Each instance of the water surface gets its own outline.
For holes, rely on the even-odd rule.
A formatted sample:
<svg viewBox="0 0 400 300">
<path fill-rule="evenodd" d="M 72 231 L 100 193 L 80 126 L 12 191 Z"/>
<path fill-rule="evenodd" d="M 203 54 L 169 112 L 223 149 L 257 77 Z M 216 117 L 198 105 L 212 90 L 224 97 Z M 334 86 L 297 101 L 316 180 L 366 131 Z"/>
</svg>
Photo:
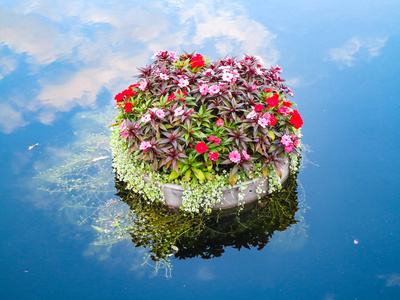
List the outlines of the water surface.
<svg viewBox="0 0 400 300">
<path fill-rule="evenodd" d="M 1 194 L 0 294 L 3 299 L 55 299 L 88 298 L 105 299 L 127 297 L 158 299 L 162 298 L 343 299 L 400 299 L 400 262 L 398 251 L 400 247 L 399 160 L 399 94 L 400 4 L 396 1 L 303 1 L 295 3 L 276 1 L 113 1 L 27 1 L 0 2 L 0 76 Z M 296 214 L 297 223 L 281 233 L 276 231 L 264 250 L 227 248 L 221 257 L 210 259 L 193 258 L 184 260 L 171 259 L 169 266 L 146 260 L 146 250 L 126 240 L 112 245 L 98 245 L 98 233 L 93 227 L 92 213 L 116 194 L 109 158 L 97 162 L 105 173 L 92 170 L 87 173 L 101 184 L 98 193 L 88 192 L 86 207 L 65 207 L 75 198 L 69 193 L 49 193 L 41 189 L 45 185 L 38 174 L 63 166 L 76 157 L 101 157 L 108 143 L 98 144 L 101 132 L 106 132 L 107 114 L 114 95 L 130 85 L 137 68 L 151 62 L 150 57 L 159 49 L 195 51 L 214 59 L 227 55 L 241 56 L 245 53 L 262 56 L 266 64 L 279 65 L 294 92 L 294 99 L 304 120 L 303 140 L 307 147 L 302 169 L 298 177 L 300 210 Z M 102 149 L 87 153 L 88 145 Z M 38 143 L 31 151 L 27 147 Z"/>
</svg>

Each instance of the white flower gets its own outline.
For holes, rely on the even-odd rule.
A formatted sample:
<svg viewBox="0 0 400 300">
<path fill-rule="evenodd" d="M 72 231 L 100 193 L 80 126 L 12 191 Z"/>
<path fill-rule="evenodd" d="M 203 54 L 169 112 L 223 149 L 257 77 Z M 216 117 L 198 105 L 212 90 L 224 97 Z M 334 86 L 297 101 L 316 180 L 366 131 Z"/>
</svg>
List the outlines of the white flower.
<svg viewBox="0 0 400 300">
<path fill-rule="evenodd" d="M 147 82 L 143 80 L 141 82 L 140 80 L 139 88 L 142 92 L 143 91 L 145 90 L 147 86 Z"/>
<path fill-rule="evenodd" d="M 189 85 L 189 81 L 186 79 L 182 77 L 182 78 L 179 79 L 178 86 L 181 88 L 183 88 Z"/>
<path fill-rule="evenodd" d="M 268 122 L 265 118 L 261 117 L 263 118 L 258 118 L 260 119 L 256 122 L 263 128 L 265 128 L 268 124 Z"/>
<path fill-rule="evenodd" d="M 257 115 L 257 113 L 253 110 L 245 117 L 248 119 L 255 119 Z"/>
<path fill-rule="evenodd" d="M 155 112 L 156 116 L 160 119 L 163 119 L 165 116 L 165 112 L 161 109 L 157 109 Z"/>
<path fill-rule="evenodd" d="M 140 120 L 142 122 L 145 124 L 151 120 L 151 118 L 150 114 L 146 114 L 142 116 Z"/>
<path fill-rule="evenodd" d="M 264 62 L 263 59 L 259 56 L 254 56 L 255 59 L 258 60 L 258 61 L 261 65 L 265 63 Z"/>
<path fill-rule="evenodd" d="M 165 73 L 160 73 L 159 77 L 163 80 L 168 80 L 169 79 L 169 75 Z"/>
<path fill-rule="evenodd" d="M 183 107 L 178 107 L 174 112 L 174 116 L 181 116 L 184 112 L 185 111 L 181 108 Z"/>
<path fill-rule="evenodd" d="M 222 76 L 222 80 L 229 82 L 232 80 L 233 76 L 233 74 L 229 72 L 224 72 Z"/>
</svg>

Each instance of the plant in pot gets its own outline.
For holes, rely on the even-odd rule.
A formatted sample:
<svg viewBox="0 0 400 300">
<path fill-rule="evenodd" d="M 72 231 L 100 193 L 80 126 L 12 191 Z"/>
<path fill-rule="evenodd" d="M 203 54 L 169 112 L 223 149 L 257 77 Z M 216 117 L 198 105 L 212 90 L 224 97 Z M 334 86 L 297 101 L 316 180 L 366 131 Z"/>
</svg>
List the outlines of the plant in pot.
<svg viewBox="0 0 400 300">
<path fill-rule="evenodd" d="M 236 190 L 237 204 L 249 194 L 248 184 L 253 184 L 251 191 L 256 193 L 256 199 L 281 187 L 289 172 L 295 173 L 298 167 L 300 132 L 303 122 L 301 117 L 288 96 L 292 96 L 292 92 L 280 77 L 281 68 L 277 67 L 265 68 L 260 57 L 244 55 L 242 60 L 231 56 L 213 62 L 198 53 L 178 53 L 159 50 L 154 56 L 155 62 L 139 70 L 138 81 L 115 97 L 118 109 L 111 138 L 113 157 L 113 166 L 121 179 L 129 184 L 130 188 L 144 195 L 149 201 L 162 202 L 176 206 L 187 212 L 209 212 Z M 168 202 L 168 198 L 179 197 L 178 202 Z M 170 194 L 165 187 L 173 190 Z"/>
</svg>

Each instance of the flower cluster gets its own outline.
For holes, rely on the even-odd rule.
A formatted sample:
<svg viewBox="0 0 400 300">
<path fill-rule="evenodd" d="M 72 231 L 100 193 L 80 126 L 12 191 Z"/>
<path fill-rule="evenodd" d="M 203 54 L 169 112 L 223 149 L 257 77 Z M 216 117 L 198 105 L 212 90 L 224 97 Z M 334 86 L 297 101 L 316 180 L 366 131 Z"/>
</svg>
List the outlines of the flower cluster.
<svg viewBox="0 0 400 300">
<path fill-rule="evenodd" d="M 229 182 L 232 186 L 238 179 L 238 174 L 245 174 L 249 179 L 256 173 L 262 172 L 265 178 L 272 166 L 279 173 L 282 164 L 294 155 L 298 156 L 300 132 L 303 122 L 299 112 L 293 108 L 294 104 L 287 96 L 293 96 L 292 91 L 284 85 L 284 80 L 280 78 L 281 67 L 264 68 L 261 58 L 244 54 L 243 59 L 227 58 L 211 62 L 199 53 L 184 53 L 179 55 L 175 52 L 159 51 L 152 57 L 156 60 L 150 65 L 139 69 L 138 81 L 114 97 L 120 113 L 116 117 L 120 138 L 125 140 L 132 156 L 148 164 L 155 171 L 169 175 L 169 180 L 175 179 L 190 182 L 199 182 L 211 181 L 224 171 L 229 173 Z"/>
</svg>

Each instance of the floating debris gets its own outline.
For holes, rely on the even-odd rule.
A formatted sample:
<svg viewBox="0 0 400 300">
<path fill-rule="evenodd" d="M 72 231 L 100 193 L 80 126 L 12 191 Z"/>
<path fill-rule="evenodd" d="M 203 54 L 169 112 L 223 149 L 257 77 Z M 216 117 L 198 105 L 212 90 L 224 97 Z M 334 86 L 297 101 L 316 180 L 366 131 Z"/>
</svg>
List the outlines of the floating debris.
<svg viewBox="0 0 400 300">
<path fill-rule="evenodd" d="M 103 156 L 96 158 L 92 159 L 92 162 L 99 161 L 97 160 L 102 160 L 110 157 L 108 154 L 107 156 Z"/>
<path fill-rule="evenodd" d="M 103 231 L 103 229 L 97 226 L 91 225 L 94 229 L 100 233 L 104 232 Z"/>
<path fill-rule="evenodd" d="M 353 243 L 356 245 L 359 244 L 359 241 L 356 239 L 355 238 Z"/>
<path fill-rule="evenodd" d="M 28 150 L 31 150 L 40 144 L 38 143 L 35 144 L 30 146 L 29 146 Z"/>
</svg>

